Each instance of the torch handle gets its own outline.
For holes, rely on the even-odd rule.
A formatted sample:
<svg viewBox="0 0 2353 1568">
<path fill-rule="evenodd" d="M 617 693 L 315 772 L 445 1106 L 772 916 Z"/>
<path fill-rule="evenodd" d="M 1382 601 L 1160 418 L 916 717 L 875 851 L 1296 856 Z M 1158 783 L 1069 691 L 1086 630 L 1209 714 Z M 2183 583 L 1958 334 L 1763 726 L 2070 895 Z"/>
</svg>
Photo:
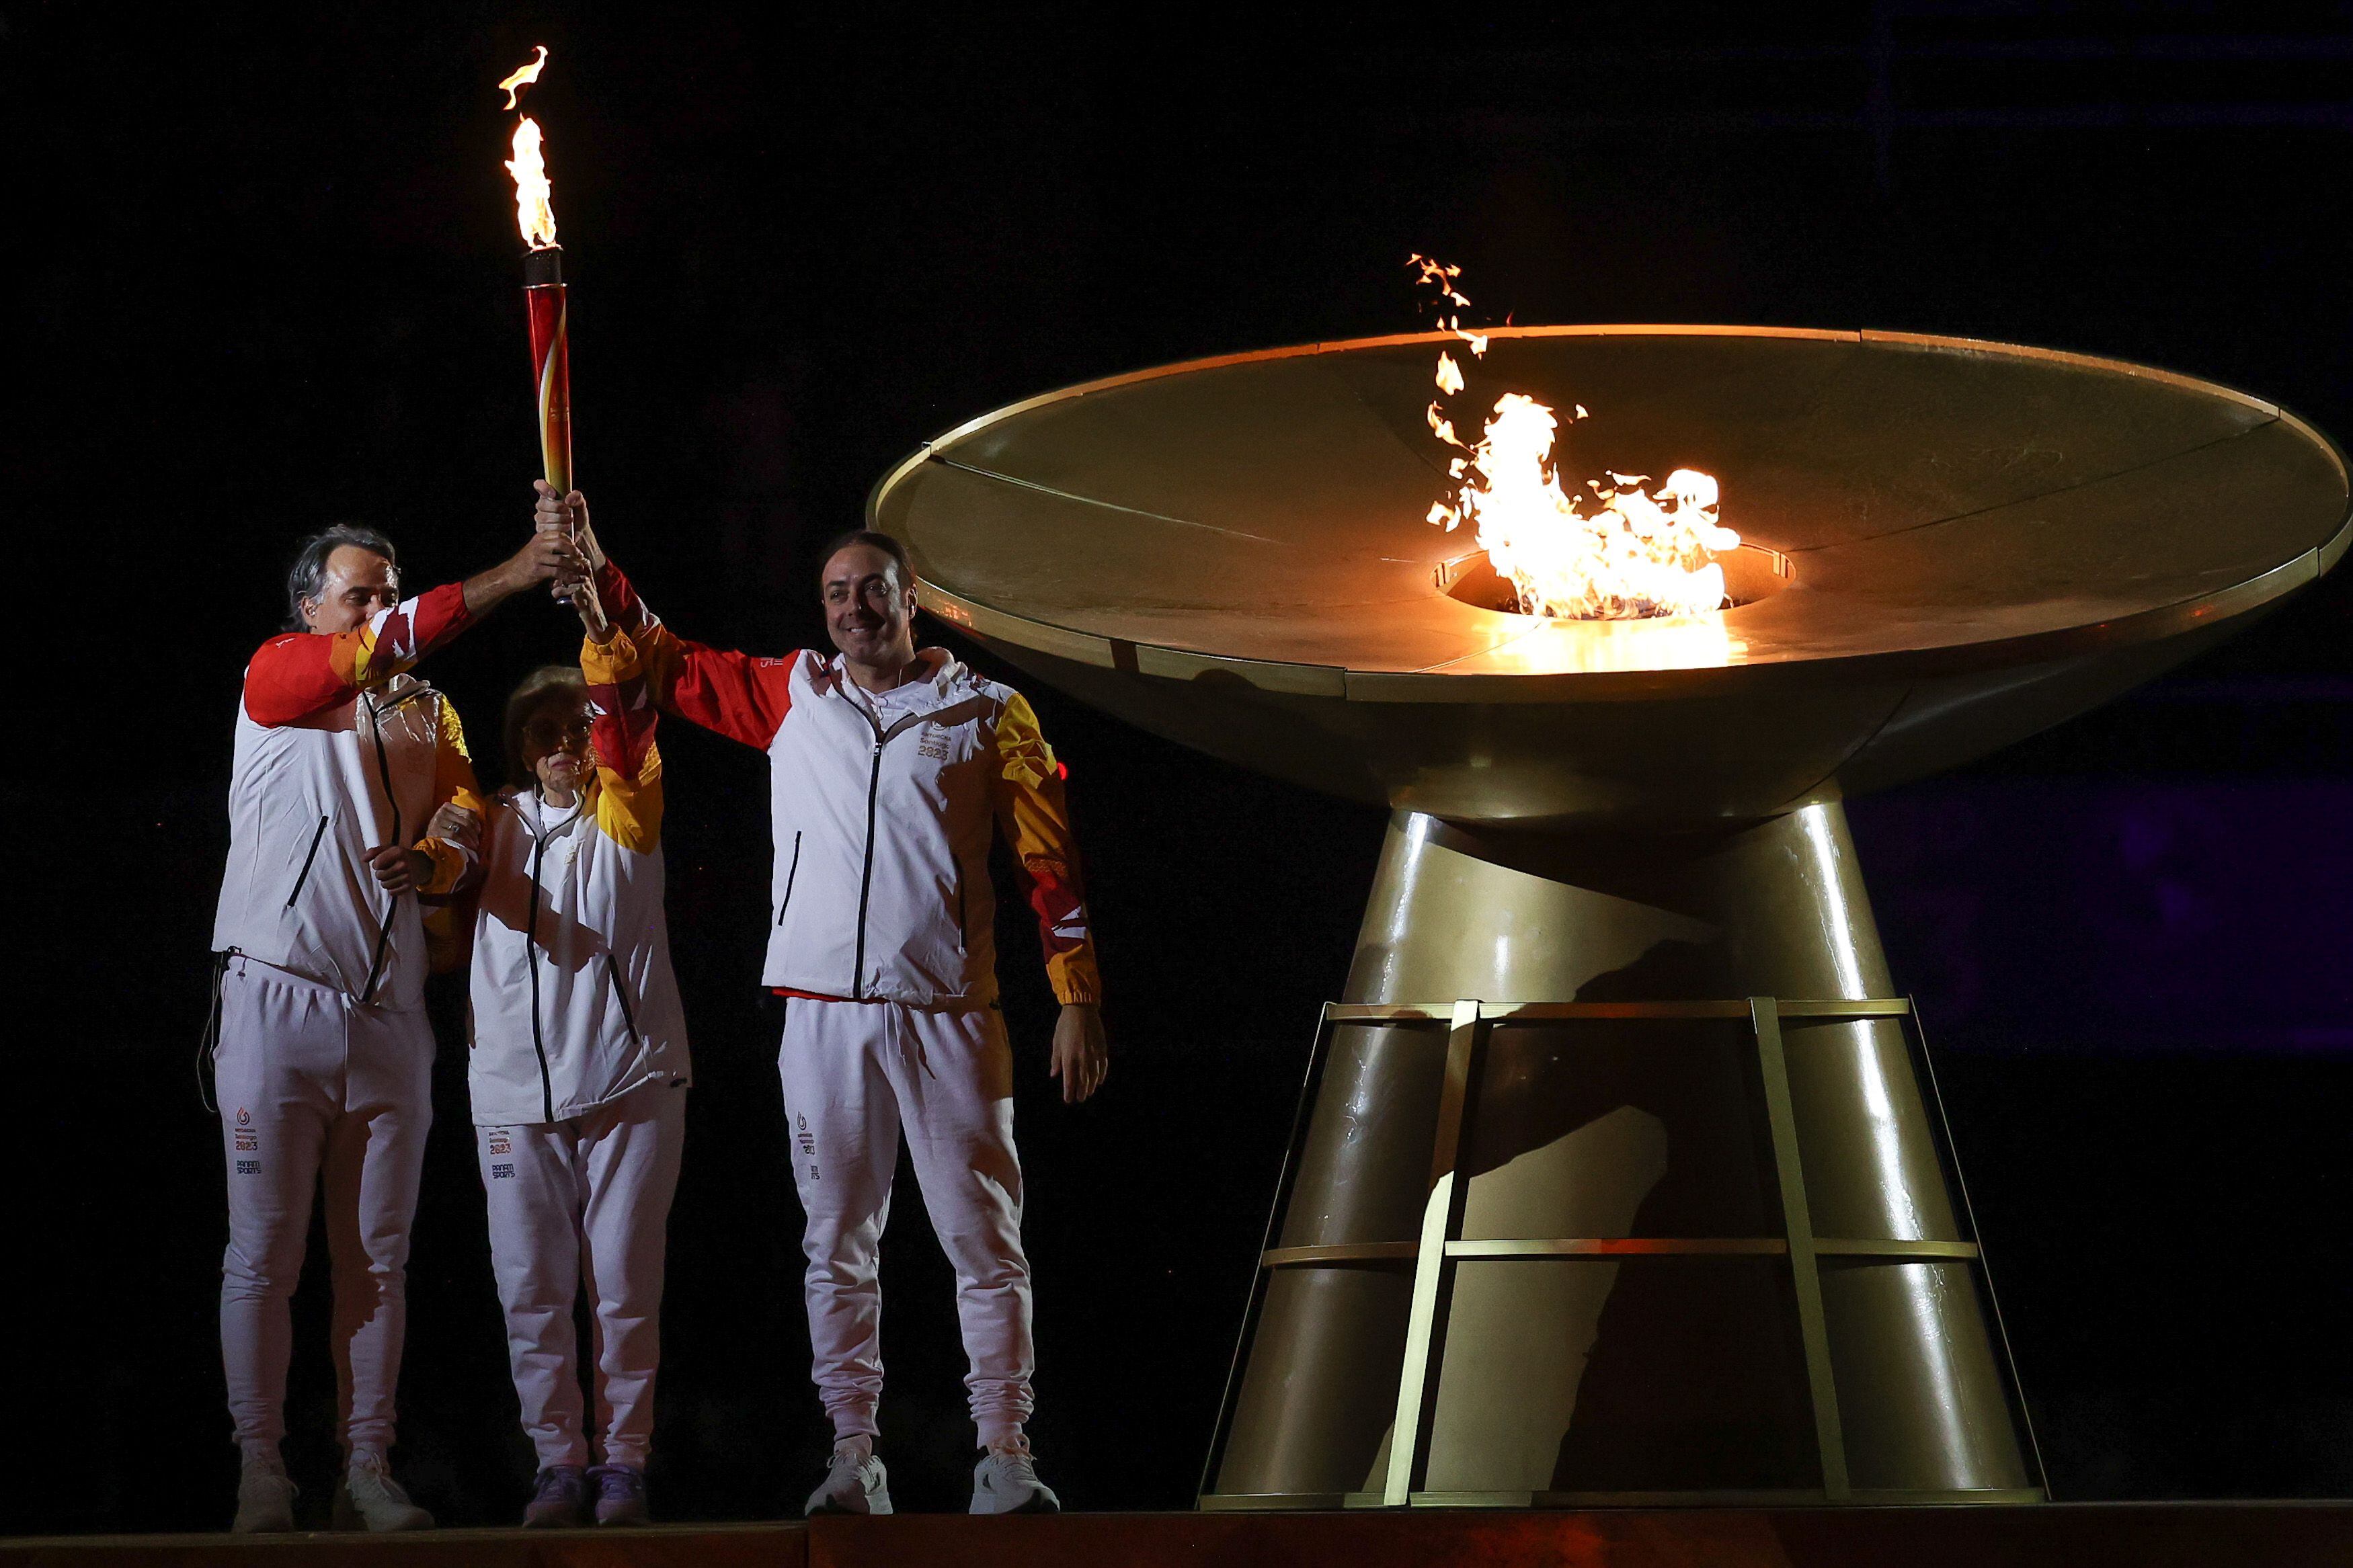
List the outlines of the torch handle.
<svg viewBox="0 0 2353 1568">
<path fill-rule="evenodd" d="M 559 497 L 567 494 L 574 487 L 569 397 L 566 291 L 560 274 L 560 251 L 550 247 L 532 252 L 526 261 L 526 295 L 543 477 Z"/>
<path fill-rule="evenodd" d="M 561 495 L 572 489 L 572 458 L 565 288 L 560 283 L 531 287 L 526 289 L 543 477 Z"/>
</svg>

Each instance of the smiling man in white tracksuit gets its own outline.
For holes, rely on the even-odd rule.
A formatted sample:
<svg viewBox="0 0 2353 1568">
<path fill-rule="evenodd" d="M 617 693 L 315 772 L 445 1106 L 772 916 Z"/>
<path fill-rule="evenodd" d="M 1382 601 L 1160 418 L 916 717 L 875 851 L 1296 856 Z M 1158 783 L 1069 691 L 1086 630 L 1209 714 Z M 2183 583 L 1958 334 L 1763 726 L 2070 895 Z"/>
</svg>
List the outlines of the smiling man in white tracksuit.
<svg viewBox="0 0 2353 1568">
<path fill-rule="evenodd" d="M 1096 968 L 1059 767 L 1025 699 L 934 648 L 917 651 L 912 637 L 916 588 L 901 546 L 884 535 L 848 534 L 827 557 L 819 584 L 836 655 L 762 658 L 689 642 L 664 628 L 596 547 L 579 493 L 559 498 L 541 487 L 540 526 L 576 530 L 606 613 L 635 640 L 659 707 L 768 752 L 775 852 L 765 984 L 790 998 L 778 1060 L 794 1173 L 805 1211 L 806 1292 L 817 1384 L 837 1436 L 833 1461 L 809 1511 L 889 1512 L 884 1466 L 872 1453 L 882 1380 L 877 1258 L 902 1135 L 930 1215 L 956 1274 L 969 1404 L 982 1448 L 970 1508 L 977 1513 L 1055 1510 L 1059 1500 L 1038 1479 L 1023 1431 L 1033 1405 L 1029 1273 L 1019 1234 L 1023 1181 L 1012 1137 L 1011 1059 L 997 995 L 988 858 L 994 831 L 1006 834 L 1039 924 L 1050 978 L 1061 1003 L 1050 1067 L 1071 1102 L 1091 1097 L 1107 1072 Z"/>
<path fill-rule="evenodd" d="M 570 589 L 587 632 L 579 668 L 548 668 L 527 679 L 509 701 L 505 747 L 517 781 L 489 805 L 480 841 L 483 872 L 471 961 L 470 1087 L 496 1279 L 523 1421 L 540 1463 L 524 1525 L 563 1529 L 588 1522 L 608 1525 L 648 1521 L 644 1474 L 650 1449 L 668 1217 L 680 1171 L 690 1069 L 685 1025 L 668 947 L 660 832 L 663 790 L 656 724 L 630 639 L 607 623 L 585 583 Z M 573 1307 L 585 1282 L 596 1327 L 596 1405 L 603 1461 L 592 1468 L 575 1358 Z"/>
<path fill-rule="evenodd" d="M 405 1321 L 405 1268 L 430 1111 L 429 1074 L 435 1048 L 422 1004 L 427 953 L 416 894 L 446 891 L 470 868 L 470 850 L 427 833 L 437 808 L 474 784 L 460 730 L 447 700 L 406 671 L 508 595 L 579 570 L 580 554 L 560 529 L 543 533 L 501 567 L 403 601 L 391 544 L 371 530 L 342 526 L 306 541 L 288 581 L 292 629 L 268 641 L 248 661 L 237 718 L 229 803 L 231 839 L 212 939 L 217 957 L 213 1076 L 222 1123 L 229 1216 L 220 1306 L 223 1360 L 242 1468 L 234 1531 L 291 1531 L 295 1491 L 280 1458 L 292 1296 L 301 1270 L 314 1191 L 322 1182 L 333 1290 L 332 1342 L 347 1467 L 334 1509 L 337 1528 L 422 1529 L 433 1522 L 392 1479 L 387 1467 Z"/>
</svg>

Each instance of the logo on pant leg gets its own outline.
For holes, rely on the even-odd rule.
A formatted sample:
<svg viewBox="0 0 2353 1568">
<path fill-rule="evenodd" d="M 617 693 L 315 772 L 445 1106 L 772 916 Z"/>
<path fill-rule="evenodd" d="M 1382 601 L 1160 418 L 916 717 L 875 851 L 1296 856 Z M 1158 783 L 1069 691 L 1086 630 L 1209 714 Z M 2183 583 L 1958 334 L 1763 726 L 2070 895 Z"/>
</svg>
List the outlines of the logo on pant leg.
<svg viewBox="0 0 2353 1568">
<path fill-rule="evenodd" d="M 233 1139 L 235 1152 L 241 1153 L 259 1152 L 259 1136 L 257 1132 L 245 1130 L 238 1130 L 234 1132 Z"/>
<path fill-rule="evenodd" d="M 493 1179 L 512 1179 L 514 1174 L 514 1166 L 511 1163 L 494 1164 L 491 1167 L 491 1173 Z"/>
<path fill-rule="evenodd" d="M 797 1131 L 796 1141 L 803 1156 L 809 1161 L 807 1174 L 811 1180 L 819 1179 L 819 1168 L 815 1160 L 816 1141 L 810 1130 L 805 1114 L 796 1114 Z"/>
<path fill-rule="evenodd" d="M 250 1121 L 249 1110 L 243 1107 L 239 1107 L 236 1116 L 237 1124 L 241 1127 L 248 1125 Z"/>
<path fill-rule="evenodd" d="M 259 1174 L 261 1163 L 258 1160 L 237 1160 L 235 1163 L 236 1173 L 240 1176 L 251 1176 Z"/>
<path fill-rule="evenodd" d="M 512 1151 L 511 1132 L 504 1129 L 491 1130 L 488 1135 L 488 1152 L 494 1156 L 510 1154 Z"/>
</svg>

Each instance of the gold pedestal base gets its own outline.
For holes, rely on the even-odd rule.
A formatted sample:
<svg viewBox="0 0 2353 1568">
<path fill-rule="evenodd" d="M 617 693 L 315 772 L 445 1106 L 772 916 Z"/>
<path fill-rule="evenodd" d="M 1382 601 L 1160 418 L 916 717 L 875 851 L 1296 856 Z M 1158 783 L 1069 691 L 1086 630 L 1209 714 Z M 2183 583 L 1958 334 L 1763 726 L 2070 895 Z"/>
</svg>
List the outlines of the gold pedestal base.
<svg viewBox="0 0 2353 1568">
<path fill-rule="evenodd" d="M 1327 1009 L 1203 1506 L 1241 1508 L 1766 1500 L 2030 1500 L 2044 1495 L 1966 1214 L 1891 984 L 1840 807 L 1819 804 L 1738 832 L 1678 836 L 1620 833 L 1588 841 L 1470 831 L 1409 813 L 1392 823 L 1345 1001 Z"/>
</svg>

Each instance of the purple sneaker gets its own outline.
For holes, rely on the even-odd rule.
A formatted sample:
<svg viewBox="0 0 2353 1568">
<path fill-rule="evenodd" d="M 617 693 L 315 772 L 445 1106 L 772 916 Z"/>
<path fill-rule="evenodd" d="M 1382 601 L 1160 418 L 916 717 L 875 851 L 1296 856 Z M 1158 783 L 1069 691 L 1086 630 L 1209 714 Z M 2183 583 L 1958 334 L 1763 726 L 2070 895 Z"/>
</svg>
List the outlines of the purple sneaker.
<svg viewBox="0 0 2353 1568">
<path fill-rule="evenodd" d="M 641 1525 L 650 1523 L 643 1469 L 639 1467 L 618 1462 L 591 1468 L 586 1474 L 596 1489 L 595 1516 L 597 1525 Z"/>
<path fill-rule="evenodd" d="M 523 1528 L 557 1529 L 581 1528 L 587 1523 L 588 1472 L 579 1465 L 557 1465 L 540 1469 L 535 1481 L 533 1496 L 524 1510 Z"/>
</svg>

